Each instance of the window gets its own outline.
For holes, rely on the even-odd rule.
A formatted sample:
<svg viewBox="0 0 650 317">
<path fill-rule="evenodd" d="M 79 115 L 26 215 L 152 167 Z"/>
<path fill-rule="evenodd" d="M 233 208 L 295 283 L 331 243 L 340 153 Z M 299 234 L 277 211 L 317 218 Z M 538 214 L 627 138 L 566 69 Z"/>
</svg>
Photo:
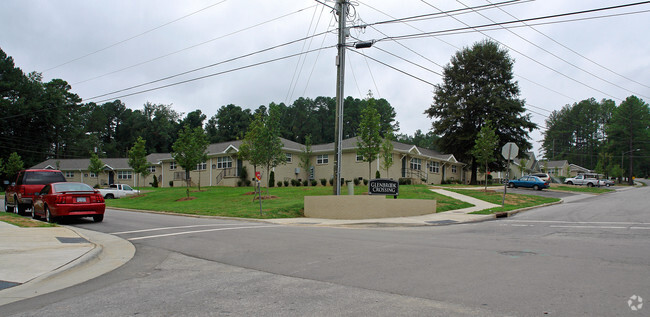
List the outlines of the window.
<svg viewBox="0 0 650 317">
<path fill-rule="evenodd" d="M 362 155 L 358 153 L 356 155 L 356 162 L 362 162 L 364 159 L 363 155 Z"/>
<path fill-rule="evenodd" d="M 133 176 L 132 171 L 117 171 L 117 178 L 121 180 L 125 180 L 132 179 Z"/>
<path fill-rule="evenodd" d="M 317 164 L 328 164 L 329 158 L 328 160 L 328 155 L 318 155 L 317 158 Z"/>
<path fill-rule="evenodd" d="M 170 164 L 170 170 L 175 170 L 177 167 L 175 160 L 174 162 L 173 160 Z"/>
<path fill-rule="evenodd" d="M 439 162 L 429 162 L 428 165 L 430 174 L 431 173 L 439 173 L 440 171 L 440 169 Z"/>
<path fill-rule="evenodd" d="M 292 154 L 290 153 L 285 153 L 286 157 L 286 161 L 287 163 L 291 163 L 292 161 Z"/>
<path fill-rule="evenodd" d="M 207 168 L 207 163 L 205 162 L 203 162 L 196 165 L 196 170 L 202 171 L 200 170 L 206 170 Z"/>
<path fill-rule="evenodd" d="M 417 158 L 412 158 L 410 161 L 410 169 L 415 170 L 421 170 L 421 159 Z"/>
<path fill-rule="evenodd" d="M 224 156 L 226 157 L 217 157 L 217 168 L 219 169 L 232 168 L 232 158 L 228 156 Z"/>
<path fill-rule="evenodd" d="M 452 166 L 451 169 L 452 173 L 456 174 L 457 172 L 457 166 Z"/>
<path fill-rule="evenodd" d="M 90 177 L 95 178 L 97 177 L 97 174 L 92 172 L 90 172 Z"/>
<path fill-rule="evenodd" d="M 156 171 L 156 166 L 150 166 L 149 165 L 148 170 L 150 173 L 155 173 Z"/>
<path fill-rule="evenodd" d="M 66 171 L 65 173 L 65 177 L 68 178 L 73 178 L 74 176 L 74 172 Z"/>
</svg>

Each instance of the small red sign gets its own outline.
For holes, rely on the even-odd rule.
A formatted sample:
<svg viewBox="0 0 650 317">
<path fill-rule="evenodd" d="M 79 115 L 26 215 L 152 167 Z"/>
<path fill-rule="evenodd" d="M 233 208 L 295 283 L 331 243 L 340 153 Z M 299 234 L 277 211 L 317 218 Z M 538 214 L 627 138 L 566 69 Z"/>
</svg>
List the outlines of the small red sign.
<svg viewBox="0 0 650 317">
<path fill-rule="evenodd" d="M 258 181 L 262 181 L 260 180 L 262 179 L 261 172 L 257 171 L 259 172 L 255 172 L 255 176 Z"/>
</svg>

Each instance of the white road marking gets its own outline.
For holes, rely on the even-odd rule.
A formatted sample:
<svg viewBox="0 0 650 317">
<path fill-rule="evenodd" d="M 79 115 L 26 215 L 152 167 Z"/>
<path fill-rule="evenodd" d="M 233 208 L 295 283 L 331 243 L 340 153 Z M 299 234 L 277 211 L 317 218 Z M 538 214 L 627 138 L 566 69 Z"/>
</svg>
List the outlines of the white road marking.
<svg viewBox="0 0 650 317">
<path fill-rule="evenodd" d="M 552 223 L 575 224 L 601 224 L 622 225 L 650 225 L 650 223 L 630 222 L 594 222 L 566 221 L 544 220 L 523 220 L 517 219 L 519 220 L 506 220 L 504 221 L 511 222 L 536 223 Z"/>
<path fill-rule="evenodd" d="M 127 239 L 127 240 L 131 241 L 147 239 L 155 238 L 172 236 L 188 234 L 208 232 L 219 231 L 231 230 L 250 229 L 262 228 L 277 227 L 282 227 L 278 225 L 261 225 L 259 226 L 238 227 L 230 228 L 221 228 L 201 230 L 189 231 L 173 233 L 157 235 L 139 237 Z"/>
<path fill-rule="evenodd" d="M 536 225 L 519 224 L 510 224 L 510 226 L 519 227 L 532 227 Z"/>
<path fill-rule="evenodd" d="M 650 230 L 650 227 L 630 227 L 630 229 L 637 230 Z"/>
<path fill-rule="evenodd" d="M 552 225 L 548 227 L 555 228 L 575 228 L 594 229 L 628 229 L 628 227 L 608 226 L 565 226 L 555 225 L 557 226 Z"/>
<path fill-rule="evenodd" d="M 203 225 L 191 225 L 183 226 L 165 227 L 161 227 L 157 228 L 127 231 L 110 233 L 110 234 L 117 235 L 123 234 L 138 233 L 144 232 L 157 231 L 173 229 L 190 228 L 199 227 L 220 226 L 233 226 L 242 225 L 240 224 L 207 224 Z"/>
</svg>

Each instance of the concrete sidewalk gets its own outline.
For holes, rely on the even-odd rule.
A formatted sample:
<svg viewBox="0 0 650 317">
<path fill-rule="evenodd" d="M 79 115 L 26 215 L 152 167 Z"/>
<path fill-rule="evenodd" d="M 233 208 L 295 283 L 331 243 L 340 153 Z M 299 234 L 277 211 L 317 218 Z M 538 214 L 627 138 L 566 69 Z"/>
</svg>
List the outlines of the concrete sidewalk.
<svg viewBox="0 0 650 317">
<path fill-rule="evenodd" d="M 13 302 L 52 292 L 81 283 L 109 272 L 119 267 L 130 260 L 135 253 L 135 248 L 129 241 L 110 235 L 68 226 L 63 226 L 47 228 L 22 228 L 0 221 L 0 306 Z"/>
</svg>

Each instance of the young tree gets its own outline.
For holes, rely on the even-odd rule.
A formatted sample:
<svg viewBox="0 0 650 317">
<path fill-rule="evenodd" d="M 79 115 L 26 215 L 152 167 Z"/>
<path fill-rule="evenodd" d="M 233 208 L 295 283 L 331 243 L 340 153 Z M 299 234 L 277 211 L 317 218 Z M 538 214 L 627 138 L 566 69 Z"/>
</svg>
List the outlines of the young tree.
<svg viewBox="0 0 650 317">
<path fill-rule="evenodd" d="M 286 164 L 286 156 L 282 151 L 283 144 L 279 136 L 279 123 L 278 118 L 279 114 L 276 106 L 272 104 L 269 108 L 269 115 L 266 115 L 262 110 L 256 113 L 255 118 L 251 124 L 240 148 L 240 158 L 248 160 L 254 167 L 255 172 L 258 166 L 266 166 L 266 175 L 269 175 L 270 169 L 281 164 Z"/>
<path fill-rule="evenodd" d="M 368 180 L 372 178 L 371 170 L 372 166 L 372 162 L 376 159 L 378 154 L 379 154 L 382 141 L 380 134 L 380 116 L 375 107 L 375 103 L 373 98 L 369 98 L 367 106 L 362 111 L 358 131 L 358 139 L 357 144 L 358 150 L 358 154 L 363 156 L 363 161 L 368 162 L 369 166 Z"/>
<path fill-rule="evenodd" d="M 193 129 L 187 125 L 179 132 L 179 136 L 173 147 L 172 157 L 179 165 L 185 169 L 186 176 L 187 195 L 189 199 L 190 175 L 190 171 L 196 168 L 198 164 L 207 160 L 206 150 L 208 145 L 207 137 L 202 127 L 196 127 Z"/>
<path fill-rule="evenodd" d="M 142 137 L 138 137 L 138 138 L 131 149 L 129 149 L 128 156 L 128 165 L 133 169 L 135 173 L 140 175 L 138 182 L 138 186 L 140 186 L 141 178 L 145 177 L 147 176 L 143 175 L 148 173 L 149 164 L 146 159 L 145 141 Z"/>
<path fill-rule="evenodd" d="M 18 173 L 19 171 L 24 169 L 24 164 L 20 156 L 15 152 L 14 152 L 10 154 L 10 155 L 4 168 L 5 171 L 8 176 L 8 177 L 12 177 Z"/>
<path fill-rule="evenodd" d="M 305 146 L 302 151 L 300 155 L 300 167 L 304 169 L 305 170 L 306 178 L 304 179 L 309 179 L 310 174 L 311 160 L 312 152 L 311 148 L 312 144 L 311 140 L 311 136 L 309 133 L 305 138 Z"/>
<path fill-rule="evenodd" d="M 475 160 L 472 161 L 481 163 L 481 172 L 483 172 L 485 176 L 485 189 L 487 192 L 488 174 L 488 164 L 496 160 L 495 152 L 498 152 L 498 144 L 499 140 L 489 119 L 480 130 L 473 149 L 472 150 L 472 155 L 474 155 Z"/>
<path fill-rule="evenodd" d="M 433 132 L 440 136 L 438 143 L 441 150 L 452 154 L 461 161 L 472 162 L 470 183 L 475 184 L 478 165 L 471 152 L 480 129 L 488 119 L 493 123 L 501 146 L 508 142 L 514 142 L 519 146 L 521 154 L 533 147 L 528 140 L 528 133 L 537 127 L 525 113 L 524 101 L 519 98 L 519 90 L 517 82 L 513 78 L 513 61 L 505 50 L 501 49 L 498 44 L 490 41 L 482 41 L 455 54 L 451 59 L 451 63 L 443 68 L 443 83 L 436 86 L 434 90 L 434 104 L 424 112 L 431 118 L 437 118 L 433 123 Z M 495 168 L 503 168 L 503 161 L 496 161 Z"/>
<path fill-rule="evenodd" d="M 96 178 L 97 186 L 99 186 L 99 182 L 98 180 L 99 174 L 103 171 L 104 165 L 104 163 L 99 158 L 96 153 L 92 153 L 91 155 L 90 162 L 88 169 L 91 173 L 95 174 Z"/>
<path fill-rule="evenodd" d="M 393 136 L 392 132 L 390 130 L 386 135 L 383 141 L 381 146 L 382 156 L 382 160 L 381 164 L 383 169 L 386 170 L 386 178 L 389 178 L 389 170 L 392 166 L 394 162 L 393 159 L 393 153 L 394 147 L 392 142 Z"/>
</svg>

